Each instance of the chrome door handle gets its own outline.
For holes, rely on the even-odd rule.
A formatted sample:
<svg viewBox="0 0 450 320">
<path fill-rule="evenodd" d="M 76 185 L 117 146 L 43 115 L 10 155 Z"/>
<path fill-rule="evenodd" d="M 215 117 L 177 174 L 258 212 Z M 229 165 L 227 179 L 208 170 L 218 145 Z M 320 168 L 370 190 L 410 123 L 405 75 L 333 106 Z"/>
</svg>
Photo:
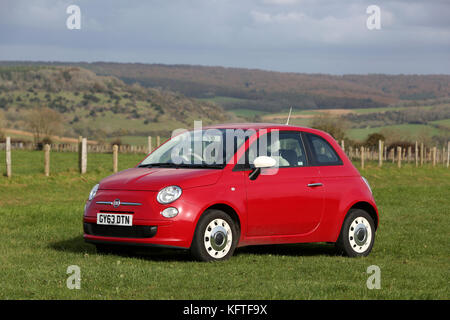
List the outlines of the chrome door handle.
<svg viewBox="0 0 450 320">
<path fill-rule="evenodd" d="M 306 186 L 311 187 L 316 187 L 321 186 L 324 184 L 320 183 L 311 183 Z"/>
</svg>

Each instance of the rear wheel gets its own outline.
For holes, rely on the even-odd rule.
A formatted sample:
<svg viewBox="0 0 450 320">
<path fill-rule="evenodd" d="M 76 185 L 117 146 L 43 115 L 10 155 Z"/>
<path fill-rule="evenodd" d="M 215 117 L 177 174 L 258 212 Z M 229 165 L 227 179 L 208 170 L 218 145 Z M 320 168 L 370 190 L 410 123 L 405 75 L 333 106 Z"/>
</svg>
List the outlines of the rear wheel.
<svg viewBox="0 0 450 320">
<path fill-rule="evenodd" d="M 197 225 L 191 247 L 191 254 L 197 259 L 201 261 L 219 261 L 228 259 L 232 256 L 238 242 L 239 233 L 236 225 L 229 215 L 224 212 L 219 210 L 212 209 L 205 212 L 200 219 Z"/>
<path fill-rule="evenodd" d="M 375 238 L 375 231 L 374 222 L 371 216 L 365 211 L 361 209 L 351 209 L 347 215 L 342 226 L 341 231 L 336 246 L 339 252 L 350 257 L 366 256 L 371 252 Z"/>
</svg>

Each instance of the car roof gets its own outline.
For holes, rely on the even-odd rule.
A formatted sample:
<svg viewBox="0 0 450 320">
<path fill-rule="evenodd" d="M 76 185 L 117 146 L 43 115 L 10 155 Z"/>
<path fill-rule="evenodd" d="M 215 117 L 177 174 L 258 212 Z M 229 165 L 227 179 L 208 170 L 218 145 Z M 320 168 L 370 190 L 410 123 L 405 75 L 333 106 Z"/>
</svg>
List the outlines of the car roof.
<svg viewBox="0 0 450 320">
<path fill-rule="evenodd" d="M 251 129 L 255 130 L 264 129 L 292 130 L 304 131 L 307 132 L 316 133 L 321 135 L 325 135 L 329 136 L 329 134 L 323 131 L 307 127 L 302 127 L 298 126 L 288 125 L 272 123 L 230 123 L 226 124 L 222 124 L 207 126 L 203 127 L 203 129 Z"/>
</svg>

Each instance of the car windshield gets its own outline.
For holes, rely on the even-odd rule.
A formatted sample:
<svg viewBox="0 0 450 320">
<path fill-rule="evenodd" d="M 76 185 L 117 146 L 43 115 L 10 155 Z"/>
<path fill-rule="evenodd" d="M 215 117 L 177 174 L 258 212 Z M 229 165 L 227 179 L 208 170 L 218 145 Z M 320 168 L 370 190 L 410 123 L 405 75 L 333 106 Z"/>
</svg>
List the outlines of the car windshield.
<svg viewBox="0 0 450 320">
<path fill-rule="evenodd" d="M 247 139 L 249 135 L 241 134 L 233 129 L 208 129 L 204 130 L 187 131 L 174 137 L 155 150 L 146 158 L 140 163 L 138 167 L 180 167 L 203 168 L 215 168 L 219 169 L 223 168 L 226 164 Z"/>
</svg>

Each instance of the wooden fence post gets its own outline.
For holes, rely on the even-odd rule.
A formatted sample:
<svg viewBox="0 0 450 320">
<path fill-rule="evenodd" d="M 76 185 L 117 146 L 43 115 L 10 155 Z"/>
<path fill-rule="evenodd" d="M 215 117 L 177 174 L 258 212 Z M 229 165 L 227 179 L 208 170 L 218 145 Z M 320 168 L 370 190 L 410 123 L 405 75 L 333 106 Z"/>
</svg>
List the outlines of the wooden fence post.
<svg viewBox="0 0 450 320">
<path fill-rule="evenodd" d="M 407 160 L 409 164 L 411 162 L 412 154 L 412 150 L 411 146 L 408 146 L 407 153 Z"/>
<path fill-rule="evenodd" d="M 424 160 L 424 147 L 423 143 L 421 143 L 420 148 L 420 165 L 423 166 Z"/>
<path fill-rule="evenodd" d="M 435 147 L 433 147 L 432 152 L 432 161 L 433 167 L 436 166 L 436 160 L 437 148 Z"/>
<path fill-rule="evenodd" d="M 160 136 L 157 136 L 156 141 L 156 147 L 159 147 L 160 143 Z"/>
<path fill-rule="evenodd" d="M 345 154 L 345 147 L 344 140 L 341 140 L 341 147 Z"/>
<path fill-rule="evenodd" d="M 399 146 L 397 148 L 397 156 L 398 164 L 398 168 L 401 168 L 402 152 L 402 148 L 403 147 Z"/>
<path fill-rule="evenodd" d="M 447 147 L 447 165 L 446 163 L 447 168 L 449 168 L 450 160 L 450 142 L 449 140 Z"/>
<path fill-rule="evenodd" d="M 12 174 L 12 170 L 11 165 L 12 167 L 11 158 L 11 139 L 10 137 L 6 137 L 6 176 L 10 179 Z"/>
<path fill-rule="evenodd" d="M 47 178 L 50 174 L 50 152 L 51 148 L 49 144 L 45 144 L 44 149 L 44 173 Z"/>
<path fill-rule="evenodd" d="M 147 153 L 153 152 L 152 151 L 152 137 L 150 136 L 148 136 L 148 150 L 147 148 L 148 152 Z"/>
<path fill-rule="evenodd" d="M 364 163 L 365 153 L 365 149 L 362 145 L 361 148 L 361 168 L 364 169 Z"/>
<path fill-rule="evenodd" d="M 82 138 L 81 147 L 81 165 L 80 172 L 81 174 L 85 174 L 87 170 L 87 140 L 86 138 Z"/>
<path fill-rule="evenodd" d="M 118 172 L 118 145 L 114 145 L 113 148 L 113 172 L 116 173 Z"/>
<path fill-rule="evenodd" d="M 415 145 L 415 164 L 417 168 L 418 166 L 418 143 L 416 140 Z"/>
<path fill-rule="evenodd" d="M 379 141 L 379 155 L 378 153 L 379 161 L 379 167 L 382 167 L 383 157 L 383 148 L 384 150 L 383 146 L 384 142 L 380 140 Z"/>
<path fill-rule="evenodd" d="M 80 173 L 81 171 L 81 163 L 82 161 L 81 162 L 82 154 L 81 152 L 82 148 L 82 140 L 83 140 L 82 136 L 79 136 L 78 141 L 78 163 Z"/>
<path fill-rule="evenodd" d="M 445 165 L 445 145 L 442 150 L 442 165 Z"/>
</svg>

